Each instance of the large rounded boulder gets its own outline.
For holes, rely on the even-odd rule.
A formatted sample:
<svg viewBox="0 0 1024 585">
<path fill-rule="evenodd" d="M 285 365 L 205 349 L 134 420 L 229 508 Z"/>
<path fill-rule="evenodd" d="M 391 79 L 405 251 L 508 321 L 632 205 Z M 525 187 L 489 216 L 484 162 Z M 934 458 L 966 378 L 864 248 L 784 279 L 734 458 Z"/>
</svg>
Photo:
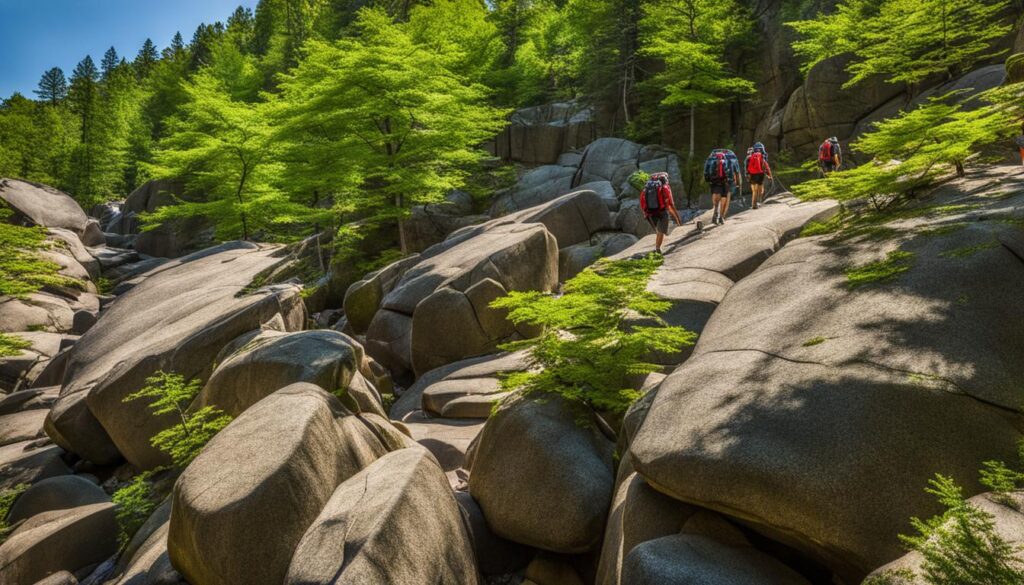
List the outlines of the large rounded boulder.
<svg viewBox="0 0 1024 585">
<path fill-rule="evenodd" d="M 348 412 L 337 399 L 312 384 L 300 383 L 283 388 L 247 410 L 212 439 L 175 483 L 167 545 L 172 564 L 190 583 L 219 584 L 279 584 L 284 580 L 294 548 L 334 493 L 336 487 L 388 452 L 392 439 L 383 435 L 378 423 Z"/>
<path fill-rule="evenodd" d="M 595 416 L 587 407 L 573 403 L 555 395 L 535 395 L 508 399 L 485 424 L 473 454 L 470 481 L 470 493 L 478 502 L 489 524 L 496 534 L 513 541 L 558 553 L 581 553 L 591 551 L 599 545 L 614 486 L 612 454 L 615 446 L 598 428 Z"/>
<path fill-rule="evenodd" d="M 297 545 L 284 583 L 290 585 L 392 583 L 428 583 L 442 585 L 472 585 L 477 583 L 477 570 L 471 544 L 458 507 L 443 472 L 434 459 L 425 449 L 409 447 L 385 455 L 339 486 Z"/>
</svg>

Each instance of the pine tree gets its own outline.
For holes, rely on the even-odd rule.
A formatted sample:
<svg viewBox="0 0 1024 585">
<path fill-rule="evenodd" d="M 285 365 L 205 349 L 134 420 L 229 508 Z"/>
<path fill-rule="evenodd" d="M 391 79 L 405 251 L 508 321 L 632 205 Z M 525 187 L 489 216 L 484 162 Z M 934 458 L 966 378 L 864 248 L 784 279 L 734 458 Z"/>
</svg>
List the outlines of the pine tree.
<svg viewBox="0 0 1024 585">
<path fill-rule="evenodd" d="M 238 49 L 245 51 L 249 49 L 253 41 L 254 33 L 254 18 L 252 10 L 246 7 L 238 6 L 227 21 L 226 31 L 229 36 L 236 42 Z"/>
<path fill-rule="evenodd" d="M 82 202 L 92 203 L 97 195 L 94 172 L 98 136 L 96 120 L 99 106 L 99 72 L 90 56 L 86 56 L 76 67 L 72 75 L 69 93 L 69 102 L 74 113 L 78 116 L 80 125 L 80 139 L 73 158 L 73 175 L 70 181 L 73 194 Z"/>
<path fill-rule="evenodd" d="M 151 39 L 147 38 L 138 53 L 133 63 L 137 77 L 141 80 L 148 78 L 152 70 L 159 58 L 159 55 L 155 45 Z"/>
<path fill-rule="evenodd" d="M 162 54 L 163 58 L 168 59 L 173 59 L 178 57 L 185 52 L 184 40 L 179 30 L 174 36 L 169 46 L 165 48 Z"/>
<path fill-rule="evenodd" d="M 114 47 L 112 45 L 105 53 L 101 63 L 101 79 L 106 80 L 118 65 L 120 60 Z"/>
<path fill-rule="evenodd" d="M 68 92 L 68 85 L 63 71 L 57 66 L 46 71 L 40 80 L 38 89 L 33 92 L 42 100 L 47 102 L 52 105 L 56 105 L 66 97 Z"/>
<path fill-rule="evenodd" d="M 292 171 L 320 184 L 332 184 L 340 213 L 360 212 L 371 215 L 371 222 L 402 220 L 411 206 L 436 201 L 463 182 L 467 169 L 484 155 L 476 146 L 494 136 L 504 125 L 504 112 L 486 105 L 486 88 L 463 81 L 446 67 L 446 58 L 414 44 L 404 25 L 394 23 L 384 10 L 362 10 L 354 26 L 360 34 L 331 44 L 318 41 L 309 42 L 305 59 L 282 81 L 283 99 L 276 112 L 282 127 L 279 135 Z M 293 183 L 292 189 L 310 190 L 311 184 Z"/>
</svg>

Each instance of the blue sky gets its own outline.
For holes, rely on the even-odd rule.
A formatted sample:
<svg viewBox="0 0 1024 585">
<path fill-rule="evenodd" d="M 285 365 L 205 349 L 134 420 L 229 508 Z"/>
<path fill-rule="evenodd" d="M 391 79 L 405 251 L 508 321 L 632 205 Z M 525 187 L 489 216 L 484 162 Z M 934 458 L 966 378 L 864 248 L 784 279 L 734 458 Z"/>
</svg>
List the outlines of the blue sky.
<svg viewBox="0 0 1024 585">
<path fill-rule="evenodd" d="M 241 5 L 254 8 L 258 0 L 0 0 L 0 96 L 0 100 L 17 91 L 31 97 L 43 72 L 54 66 L 61 67 L 69 77 L 74 67 L 85 55 L 90 54 L 98 65 L 106 49 L 113 45 L 121 56 L 132 59 L 148 36 L 161 49 L 168 44 L 176 31 L 180 30 L 187 44 L 198 24 L 226 20 L 236 6 Z"/>
</svg>

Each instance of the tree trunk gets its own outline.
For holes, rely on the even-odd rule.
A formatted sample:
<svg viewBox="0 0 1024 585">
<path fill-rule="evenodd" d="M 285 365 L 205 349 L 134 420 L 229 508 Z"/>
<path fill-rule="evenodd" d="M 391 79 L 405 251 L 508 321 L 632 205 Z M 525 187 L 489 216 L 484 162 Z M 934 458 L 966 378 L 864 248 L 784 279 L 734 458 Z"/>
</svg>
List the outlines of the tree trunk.
<svg viewBox="0 0 1024 585">
<path fill-rule="evenodd" d="M 404 224 L 405 222 L 399 214 L 398 225 L 400 249 L 403 255 L 408 253 L 406 238 L 404 231 Z M 399 194 L 395 194 L 395 205 L 401 214 L 403 203 L 403 197 Z"/>
</svg>

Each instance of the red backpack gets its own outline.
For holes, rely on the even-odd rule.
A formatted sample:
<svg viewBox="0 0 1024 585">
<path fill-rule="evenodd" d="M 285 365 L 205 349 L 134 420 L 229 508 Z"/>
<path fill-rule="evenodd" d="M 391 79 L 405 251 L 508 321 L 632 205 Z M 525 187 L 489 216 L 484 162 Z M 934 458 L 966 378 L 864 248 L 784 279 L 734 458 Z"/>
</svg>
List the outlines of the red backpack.
<svg viewBox="0 0 1024 585">
<path fill-rule="evenodd" d="M 747 165 L 747 171 L 749 175 L 764 174 L 764 155 L 761 153 L 756 151 L 750 155 Z"/>
<path fill-rule="evenodd" d="M 831 140 L 827 140 L 819 147 L 819 159 L 822 161 L 833 161 L 832 144 Z"/>
</svg>

